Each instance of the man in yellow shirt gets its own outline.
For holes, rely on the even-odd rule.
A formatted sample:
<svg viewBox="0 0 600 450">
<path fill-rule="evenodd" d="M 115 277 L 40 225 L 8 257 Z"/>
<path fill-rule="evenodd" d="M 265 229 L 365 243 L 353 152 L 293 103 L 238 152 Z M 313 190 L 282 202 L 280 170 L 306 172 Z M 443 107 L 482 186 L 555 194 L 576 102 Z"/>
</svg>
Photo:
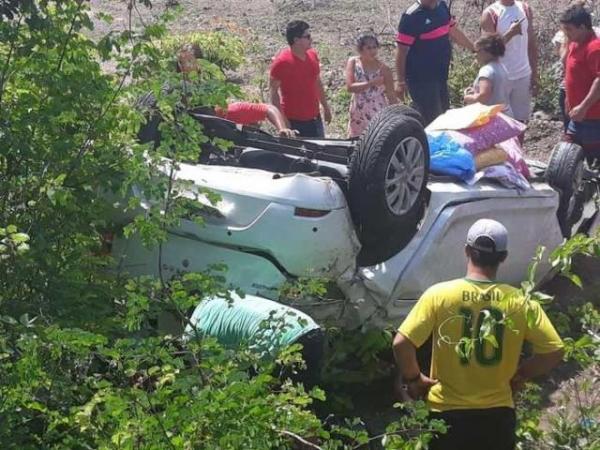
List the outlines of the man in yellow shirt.
<svg viewBox="0 0 600 450">
<path fill-rule="evenodd" d="M 511 450 L 515 448 L 515 432 L 516 422 L 512 393 L 521 387 L 526 380 L 545 374 L 561 361 L 563 353 L 563 343 L 540 305 L 532 301 L 526 302 L 512 286 L 495 282 L 498 266 L 507 259 L 508 237 L 506 228 L 498 222 L 486 218 L 476 222 L 469 230 L 466 243 L 467 273 L 465 278 L 436 284 L 425 292 L 400 327 L 393 344 L 394 352 L 407 393 L 414 399 L 426 397 L 433 418 L 443 419 L 449 427 L 448 433 L 439 437 L 429 447 L 434 450 Z M 432 334 L 433 340 L 432 364 L 430 376 L 422 375 L 416 356 L 416 349 L 424 344 Z M 532 345 L 534 356 L 519 363 L 524 340 Z"/>
</svg>

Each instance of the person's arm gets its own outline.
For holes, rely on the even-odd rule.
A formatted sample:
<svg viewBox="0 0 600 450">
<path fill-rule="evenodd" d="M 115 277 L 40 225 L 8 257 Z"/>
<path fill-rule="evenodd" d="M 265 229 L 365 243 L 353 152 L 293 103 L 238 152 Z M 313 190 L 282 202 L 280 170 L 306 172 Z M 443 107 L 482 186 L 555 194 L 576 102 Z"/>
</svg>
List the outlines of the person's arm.
<svg viewBox="0 0 600 450">
<path fill-rule="evenodd" d="M 417 24 L 413 16 L 408 14 L 403 14 L 400 20 L 396 37 L 397 51 L 396 49 L 395 67 L 397 76 L 396 89 L 396 93 L 399 99 L 403 100 L 405 96 L 407 88 L 406 83 L 406 64 L 408 53 L 411 47 L 416 41 L 421 32 L 419 27 L 422 25 Z"/>
<path fill-rule="evenodd" d="M 394 92 L 393 74 L 389 67 L 382 65 L 383 82 L 385 89 L 385 94 L 389 105 L 396 104 L 398 101 L 395 91 Z"/>
<path fill-rule="evenodd" d="M 531 10 L 528 5 L 525 10 L 526 12 L 529 25 L 528 28 L 528 56 L 532 72 L 531 79 L 531 85 L 534 96 L 537 95 L 539 86 L 538 71 L 538 47 L 537 36 L 535 31 L 534 18 Z"/>
<path fill-rule="evenodd" d="M 465 35 L 458 25 L 453 24 L 450 29 L 449 35 L 452 41 L 464 48 L 472 52 L 475 52 L 475 47 L 471 40 Z"/>
<path fill-rule="evenodd" d="M 288 127 L 286 118 L 283 115 L 278 108 L 271 104 L 267 105 L 267 118 L 269 122 L 273 125 L 281 136 L 288 137 L 294 137 L 295 135 L 294 131 L 289 129 Z"/>
<path fill-rule="evenodd" d="M 482 14 L 480 21 L 480 28 L 483 33 L 492 34 L 496 33 L 496 26 L 493 19 L 490 11 L 486 9 Z"/>
<path fill-rule="evenodd" d="M 409 47 L 401 44 L 397 44 L 395 63 L 397 75 L 396 90 L 396 94 L 399 99 L 403 99 L 406 93 L 406 61 L 409 49 Z"/>
<path fill-rule="evenodd" d="M 318 86 L 319 98 L 321 104 L 323 108 L 324 118 L 325 121 L 328 125 L 332 119 L 332 115 L 330 107 L 328 102 L 324 85 L 320 76 L 318 76 L 317 82 Z"/>
<path fill-rule="evenodd" d="M 383 84 L 383 76 L 369 81 L 356 82 L 354 73 L 356 61 L 355 58 L 350 58 L 347 63 L 346 68 L 346 84 L 347 90 L 351 93 L 358 93 L 363 92 L 367 90 L 371 87 L 376 85 Z"/>
<path fill-rule="evenodd" d="M 280 96 L 279 91 L 281 84 L 280 80 L 271 77 L 270 80 L 269 86 L 270 94 L 270 100 L 272 105 L 279 109 L 281 108 L 280 101 Z"/>
<path fill-rule="evenodd" d="M 482 15 L 480 22 L 480 28 L 483 33 L 492 34 L 496 34 L 496 25 L 493 19 L 492 14 L 490 10 L 485 10 Z M 514 22 L 502 37 L 505 44 L 506 44 L 514 37 L 518 35 L 522 34 L 521 22 Z"/>
<path fill-rule="evenodd" d="M 438 383 L 438 381 L 430 378 L 422 373 L 416 356 L 416 347 L 402 332 L 398 332 L 395 337 L 393 343 L 393 347 L 394 357 L 402 379 L 407 384 L 408 395 L 413 399 L 423 398 L 428 392 L 431 387 Z"/>
<path fill-rule="evenodd" d="M 583 101 L 579 105 L 575 106 L 570 110 L 569 115 L 572 120 L 576 122 L 584 121 L 588 111 L 592 106 L 600 101 L 600 75 L 594 81 L 587 95 Z"/>
<path fill-rule="evenodd" d="M 492 95 L 493 88 L 493 84 L 491 80 L 487 78 L 481 77 L 478 80 L 478 92 L 469 92 L 465 94 L 464 99 L 464 103 L 467 105 L 475 103 L 479 103 L 486 104 L 490 99 Z"/>
<path fill-rule="evenodd" d="M 568 55 L 569 47 L 569 43 L 567 39 L 564 40 L 566 41 L 562 43 L 559 51 L 559 55 L 562 63 L 564 67 L 566 64 L 566 60 Z"/>
<path fill-rule="evenodd" d="M 393 348 L 394 356 L 399 372 L 398 384 L 406 383 L 409 396 L 414 399 L 423 397 L 437 381 L 431 379 L 422 373 L 416 357 L 416 349 L 425 343 L 432 333 L 436 323 L 435 288 L 431 288 L 422 295 L 401 325 L 393 341 Z"/>
<path fill-rule="evenodd" d="M 546 374 L 560 362 L 562 358 L 564 345 L 560 337 L 540 304 L 535 302 L 528 302 L 527 306 L 527 316 L 532 316 L 534 320 L 530 323 L 529 319 L 524 335 L 524 339 L 532 345 L 534 356 L 522 362 L 511 380 L 511 386 L 514 391 L 518 391 L 526 381 L 540 376 Z"/>
<path fill-rule="evenodd" d="M 521 363 L 516 373 L 511 380 L 511 389 L 516 392 L 520 390 L 527 381 L 539 377 L 548 373 L 561 362 L 564 354 L 563 348 L 553 352 L 541 354 L 536 354 Z"/>
</svg>

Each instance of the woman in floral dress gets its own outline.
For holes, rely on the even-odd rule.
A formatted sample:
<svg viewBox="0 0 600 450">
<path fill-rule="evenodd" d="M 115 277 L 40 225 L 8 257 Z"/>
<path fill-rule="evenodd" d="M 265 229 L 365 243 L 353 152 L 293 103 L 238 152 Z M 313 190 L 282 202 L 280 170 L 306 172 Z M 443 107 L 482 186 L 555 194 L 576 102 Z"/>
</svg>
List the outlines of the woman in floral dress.
<svg viewBox="0 0 600 450">
<path fill-rule="evenodd" d="M 393 86 L 393 78 L 391 70 L 378 59 L 379 42 L 373 34 L 362 34 L 357 41 L 358 56 L 354 56 L 349 59 L 346 66 L 346 84 L 348 91 L 353 94 L 350 107 L 348 130 L 349 137 L 354 138 L 360 136 L 370 121 L 377 113 L 388 105 L 397 102 Z"/>
</svg>

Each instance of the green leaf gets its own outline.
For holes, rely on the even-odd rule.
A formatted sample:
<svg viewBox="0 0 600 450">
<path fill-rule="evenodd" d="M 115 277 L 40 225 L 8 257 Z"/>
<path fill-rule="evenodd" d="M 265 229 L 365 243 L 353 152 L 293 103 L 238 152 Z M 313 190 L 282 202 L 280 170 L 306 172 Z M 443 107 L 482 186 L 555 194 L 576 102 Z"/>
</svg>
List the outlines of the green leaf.
<svg viewBox="0 0 600 450">
<path fill-rule="evenodd" d="M 499 346 L 499 345 L 496 338 L 493 334 L 489 334 L 489 335 L 484 336 L 484 340 L 491 344 L 494 348 L 498 348 Z"/>
<path fill-rule="evenodd" d="M 573 273 L 569 273 L 571 274 L 567 274 L 568 279 L 574 284 L 581 289 L 583 289 L 583 283 L 580 277 L 577 275 Z"/>
<path fill-rule="evenodd" d="M 11 237 L 12 241 L 17 244 L 24 243 L 29 241 L 29 237 L 27 234 L 23 233 L 15 233 L 11 235 Z"/>
</svg>

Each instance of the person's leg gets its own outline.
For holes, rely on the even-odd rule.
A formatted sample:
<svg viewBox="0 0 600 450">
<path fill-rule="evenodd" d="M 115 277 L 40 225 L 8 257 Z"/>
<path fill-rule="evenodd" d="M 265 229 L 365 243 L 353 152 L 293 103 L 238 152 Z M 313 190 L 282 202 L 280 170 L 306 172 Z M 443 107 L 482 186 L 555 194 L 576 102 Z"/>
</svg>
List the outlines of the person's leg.
<svg viewBox="0 0 600 450">
<path fill-rule="evenodd" d="M 430 413 L 430 418 L 444 421 L 447 427 L 447 432 L 434 438 L 429 445 L 429 450 L 483 450 L 481 448 L 474 446 L 474 434 L 477 433 L 477 426 L 470 418 L 469 410 L 460 411 L 455 409 L 454 411 L 438 412 L 434 412 Z"/>
<path fill-rule="evenodd" d="M 298 131 L 300 137 L 313 138 L 320 138 L 324 137 L 324 129 L 322 121 L 320 116 L 315 119 L 307 121 L 289 120 L 291 128 Z"/>
<path fill-rule="evenodd" d="M 516 420 L 514 409 L 510 408 L 493 408 L 489 409 L 454 410 L 438 413 L 431 413 L 430 418 L 435 419 L 442 419 L 448 427 L 447 433 L 439 436 L 430 443 L 430 450 L 514 450 L 516 440 L 515 436 Z"/>
<path fill-rule="evenodd" d="M 420 112 L 424 119 L 426 126 L 435 120 L 443 112 L 441 95 L 438 82 L 408 82 L 408 88 L 412 101 L 412 106 Z"/>
<path fill-rule="evenodd" d="M 318 116 L 315 120 L 315 136 L 313 136 L 319 138 L 323 138 L 325 137 L 325 133 L 324 126 L 321 116 Z"/>
<path fill-rule="evenodd" d="M 531 105 L 532 98 L 531 89 L 531 75 L 517 80 L 513 80 L 509 82 L 511 87 L 509 99 L 511 108 L 515 119 L 524 123 L 528 122 L 530 118 L 532 106 Z"/>
<path fill-rule="evenodd" d="M 449 108 L 450 110 L 450 97 L 448 85 L 448 80 L 443 80 L 445 81 L 440 81 L 439 89 L 440 95 L 441 114 L 445 113 Z"/>
<path fill-rule="evenodd" d="M 289 121 L 291 130 L 292 129 L 298 131 L 298 136 L 301 137 L 306 137 L 311 135 L 312 128 L 311 125 L 311 121 L 304 121 L 294 120 L 290 119 Z"/>
<path fill-rule="evenodd" d="M 516 414 L 513 408 L 503 407 L 505 408 L 494 408 L 487 411 L 485 410 L 481 412 L 481 419 L 480 428 L 483 439 L 480 443 L 482 449 L 491 450 L 514 450 L 516 445 Z"/>
</svg>

